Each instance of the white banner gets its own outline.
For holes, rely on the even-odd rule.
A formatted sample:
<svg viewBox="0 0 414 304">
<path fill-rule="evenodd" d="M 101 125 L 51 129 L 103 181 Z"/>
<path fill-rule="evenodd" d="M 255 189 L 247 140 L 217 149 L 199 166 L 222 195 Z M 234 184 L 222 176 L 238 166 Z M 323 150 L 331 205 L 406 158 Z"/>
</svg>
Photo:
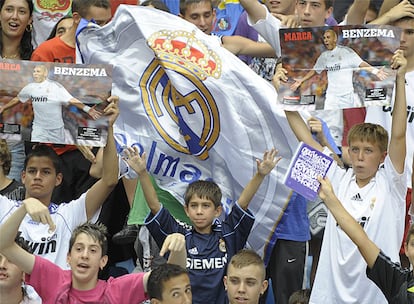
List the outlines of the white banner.
<svg viewBox="0 0 414 304">
<path fill-rule="evenodd" d="M 154 176 L 161 187 L 171 192 L 179 201 L 183 202 L 183 194 L 188 184 L 199 179 L 212 179 L 221 187 L 223 194 L 223 207 L 228 211 L 256 170 L 256 158 L 261 158 L 264 151 L 276 147 L 284 158 L 264 181 L 248 208 L 256 215 L 256 221 L 247 244 L 263 255 L 291 191 L 281 183 L 297 141 L 289 127 L 282 111 L 275 108 L 277 95 L 273 87 L 252 71 L 235 56 L 220 46 L 218 37 L 205 35 L 192 24 L 176 16 L 145 7 L 120 5 L 112 22 L 102 28 L 92 26 L 84 28 L 78 36 L 79 50 L 85 63 L 108 63 L 113 65 L 113 95 L 120 95 L 120 116 L 116 123 L 117 140 L 126 145 L 136 145 L 147 153 L 149 172 Z"/>
</svg>

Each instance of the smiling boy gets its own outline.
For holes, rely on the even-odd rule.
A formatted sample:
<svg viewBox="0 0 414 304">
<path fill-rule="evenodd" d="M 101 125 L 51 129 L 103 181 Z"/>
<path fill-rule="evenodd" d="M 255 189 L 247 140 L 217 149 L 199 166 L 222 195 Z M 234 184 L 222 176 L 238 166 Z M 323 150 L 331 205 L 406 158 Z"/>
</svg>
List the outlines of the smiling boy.
<svg viewBox="0 0 414 304">
<path fill-rule="evenodd" d="M 111 278 L 107 281 L 98 280 L 98 272 L 108 263 L 107 248 L 106 227 L 101 224 L 84 223 L 73 230 L 69 243 L 69 250 L 65 256 L 71 270 L 65 270 L 45 259 L 27 252 L 13 241 L 21 222 L 27 214 L 31 214 L 32 220 L 40 225 L 45 226 L 52 233 L 56 228 L 48 209 L 43 203 L 36 199 L 30 198 L 23 201 L 21 206 L 0 226 L 0 252 L 10 261 L 27 274 L 25 281 L 33 287 L 42 299 L 44 304 L 67 303 L 67 304 L 84 303 L 140 303 L 147 299 L 147 283 L 150 273 L 134 273 L 115 278 Z M 186 257 L 184 236 L 176 233 L 168 236 L 161 247 L 160 255 L 163 255 L 170 250 L 169 262 L 184 266 Z"/>
</svg>

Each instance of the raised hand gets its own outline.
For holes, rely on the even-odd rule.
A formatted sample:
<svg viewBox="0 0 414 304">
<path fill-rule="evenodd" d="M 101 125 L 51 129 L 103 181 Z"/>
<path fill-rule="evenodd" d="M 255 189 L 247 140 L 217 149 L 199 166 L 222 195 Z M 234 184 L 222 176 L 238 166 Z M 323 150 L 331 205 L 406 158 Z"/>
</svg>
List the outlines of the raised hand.
<svg viewBox="0 0 414 304">
<path fill-rule="evenodd" d="M 263 156 L 263 160 L 256 159 L 258 173 L 264 176 L 265 175 L 269 174 L 279 161 L 280 161 L 281 157 L 276 157 L 279 151 L 274 148 L 273 148 L 269 151 L 265 151 Z"/>
</svg>

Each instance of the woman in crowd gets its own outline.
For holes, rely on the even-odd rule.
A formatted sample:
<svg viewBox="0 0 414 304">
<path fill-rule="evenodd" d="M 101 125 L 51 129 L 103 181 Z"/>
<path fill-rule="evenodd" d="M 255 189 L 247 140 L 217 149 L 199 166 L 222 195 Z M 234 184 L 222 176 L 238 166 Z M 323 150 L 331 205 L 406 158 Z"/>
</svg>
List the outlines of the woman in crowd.
<svg viewBox="0 0 414 304">
<path fill-rule="evenodd" d="M 29 60 L 33 51 L 33 48 L 31 43 L 32 37 L 32 24 L 33 2 L 30 0 L 0 0 L 0 26 L 1 30 L 0 41 L 0 59 L 25 60 Z M 9 176 L 11 178 L 20 181 L 25 157 L 24 146 L 24 142 L 10 139 L 6 139 L 12 154 L 12 164 Z M 6 100 L 2 102 L 8 102 Z"/>
</svg>

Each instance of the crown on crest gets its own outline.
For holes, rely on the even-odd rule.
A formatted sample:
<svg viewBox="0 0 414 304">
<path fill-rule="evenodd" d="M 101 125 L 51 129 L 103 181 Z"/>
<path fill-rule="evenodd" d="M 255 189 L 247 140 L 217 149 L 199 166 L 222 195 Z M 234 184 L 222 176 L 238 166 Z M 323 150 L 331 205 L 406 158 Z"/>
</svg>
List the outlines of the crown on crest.
<svg viewBox="0 0 414 304">
<path fill-rule="evenodd" d="M 148 40 L 148 45 L 156 54 L 159 60 L 176 66 L 178 65 L 194 74 L 203 80 L 210 76 L 218 79 L 221 74 L 221 60 L 215 52 L 207 48 L 205 44 L 195 37 L 195 32 L 179 31 L 161 30 L 151 35 Z"/>
</svg>

